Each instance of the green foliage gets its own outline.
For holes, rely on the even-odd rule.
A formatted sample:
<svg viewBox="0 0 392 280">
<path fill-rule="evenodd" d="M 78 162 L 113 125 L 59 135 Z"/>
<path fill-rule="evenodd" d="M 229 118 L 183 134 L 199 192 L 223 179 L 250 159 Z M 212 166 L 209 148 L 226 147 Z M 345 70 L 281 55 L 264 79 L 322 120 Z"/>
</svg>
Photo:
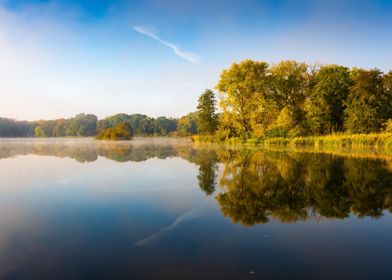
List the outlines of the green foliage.
<svg viewBox="0 0 392 280">
<path fill-rule="evenodd" d="M 30 123 L 35 128 L 34 133 L 34 137 L 66 137 L 70 136 L 77 137 L 87 137 L 96 135 L 97 123 L 97 118 L 95 115 L 87 114 L 79 114 L 73 118 L 68 119 L 46 120 L 42 120 Z M 27 135 L 24 137 L 33 136 L 31 135 Z"/>
<path fill-rule="evenodd" d="M 390 133 L 392 133 L 392 119 L 388 119 L 386 123 L 385 124 L 385 132 Z"/>
<path fill-rule="evenodd" d="M 125 122 L 129 124 L 133 129 L 134 134 L 138 136 L 174 136 L 178 134 L 177 125 L 179 119 L 169 118 L 162 116 L 155 119 L 141 114 L 118 114 L 107 117 L 98 121 L 96 115 L 86 114 L 79 114 L 73 118 L 68 119 L 44 120 L 29 122 L 23 122 L 0 118 L 0 137 L 43 137 L 42 134 L 46 137 L 88 137 L 97 135 L 101 131 L 114 127 L 121 123 Z M 191 124 L 184 135 L 189 135 L 197 133 L 196 126 L 196 120 L 194 116 L 191 119 Z M 36 127 L 39 127 L 37 133 L 34 132 Z M 189 119 L 188 115 L 185 119 Z"/>
<path fill-rule="evenodd" d="M 283 61 L 270 67 L 264 62 L 256 62 L 247 60 L 238 64 L 233 64 L 229 70 L 224 70 L 216 88 L 221 92 L 222 98 L 220 104 L 223 112 L 221 118 L 219 130 L 226 131 L 227 138 L 234 137 L 248 138 L 253 136 L 260 137 L 267 135 L 286 134 L 304 120 L 305 113 L 303 109 L 303 104 L 309 91 L 309 85 L 310 75 L 307 64 L 291 61 Z M 290 115 L 290 120 L 284 118 Z M 289 120 L 289 123 L 281 123 Z"/>
<path fill-rule="evenodd" d="M 97 128 L 98 133 L 108 128 L 114 127 L 119 124 L 123 122 L 127 122 L 128 124 L 132 125 L 131 117 L 129 115 L 125 114 L 117 114 L 105 118 L 98 121 Z"/>
<path fill-rule="evenodd" d="M 178 119 L 162 117 L 155 118 L 140 114 L 117 114 L 98 121 L 96 116 L 89 114 L 80 114 L 71 119 L 44 120 L 32 122 L 20 122 L 8 119 L 0 118 L 0 137 L 35 137 L 93 136 L 125 122 L 132 127 L 134 135 L 141 136 L 188 136 L 200 133 L 215 141 L 225 141 L 231 143 L 259 142 L 267 138 L 276 137 L 295 137 L 299 139 L 305 136 L 338 133 L 370 133 L 391 130 L 391 123 L 386 121 L 392 118 L 392 70 L 387 75 L 376 69 L 368 70 L 332 65 L 318 66 L 287 60 L 271 66 L 265 62 L 246 60 L 239 63 L 233 63 L 230 68 L 222 71 L 216 88 L 219 92 L 221 113 L 217 115 L 215 96 L 213 90 L 206 90 L 199 98 L 196 112 L 188 114 Z"/>
<path fill-rule="evenodd" d="M 134 114 L 130 115 L 124 114 L 115 114 L 117 115 L 110 116 L 103 119 L 98 122 L 98 133 L 104 129 L 114 127 L 120 123 L 125 122 L 129 124 L 133 129 L 135 135 L 140 136 L 155 136 L 153 135 L 165 136 L 169 135 L 173 133 L 177 130 L 177 120 L 175 119 L 163 117 L 159 117 L 156 119 L 140 114 Z"/>
<path fill-rule="evenodd" d="M 34 136 L 34 130 L 36 125 L 32 123 L 24 121 L 16 121 L 11 119 L 1 118 L 0 119 L 0 137 L 30 137 Z"/>
<path fill-rule="evenodd" d="M 159 117 L 155 120 L 155 134 L 164 136 L 169 135 L 177 130 L 177 120 L 172 118 L 167 118 L 163 116 Z"/>
<path fill-rule="evenodd" d="M 352 82 L 349 69 L 345 67 L 336 65 L 323 66 L 315 75 L 315 86 L 309 101 L 307 109 L 307 115 L 309 122 L 311 133 L 318 135 L 341 131 L 343 130 L 344 114 L 343 112 L 346 107 L 344 103 L 349 93 Z"/>
<path fill-rule="evenodd" d="M 376 69 L 368 70 L 354 68 L 351 72 L 351 77 L 354 83 L 350 88 L 350 92 L 345 103 L 346 107 L 345 111 L 345 126 L 348 132 L 355 133 L 367 133 L 380 131 L 383 125 L 387 119 L 389 110 L 388 105 L 391 101 L 390 96 L 384 92 L 382 72 Z"/>
<path fill-rule="evenodd" d="M 229 70 L 223 70 L 216 88 L 221 94 L 221 100 L 220 105 L 222 109 L 224 117 L 221 120 L 222 128 L 229 131 L 225 133 L 231 137 L 235 136 L 246 137 L 250 136 L 251 132 L 251 119 L 252 113 L 256 111 L 258 106 L 258 100 L 265 98 L 267 85 L 268 82 L 267 73 L 268 64 L 264 62 L 257 62 L 249 60 L 245 60 L 239 64 L 233 63 Z"/>
<path fill-rule="evenodd" d="M 214 134 L 217 128 L 218 120 L 218 115 L 216 112 L 216 101 L 215 96 L 213 91 L 207 89 L 199 98 L 198 102 L 197 111 L 197 125 L 199 133 L 208 134 Z"/>
<path fill-rule="evenodd" d="M 101 140 L 128 140 L 132 139 L 133 135 L 132 127 L 126 122 L 122 122 L 111 128 L 102 129 L 104 130 L 100 131 L 96 137 L 96 139 Z"/>
<path fill-rule="evenodd" d="M 37 126 L 34 131 L 34 137 L 39 138 L 45 137 L 47 136 L 45 132 L 41 126 Z"/>
<path fill-rule="evenodd" d="M 270 97 L 274 102 L 279 110 L 281 110 L 286 107 L 291 110 L 295 110 L 300 108 L 300 106 L 306 97 L 308 82 L 308 66 L 304 63 L 299 63 L 295 61 L 291 60 L 286 60 L 274 65 L 270 68 L 271 78 L 271 83 L 269 87 Z"/>
<path fill-rule="evenodd" d="M 234 63 L 229 69 L 223 71 L 216 87 L 222 95 L 220 105 L 222 112 L 219 118 L 218 133 L 218 138 L 225 140 L 239 137 L 245 141 L 252 138 L 285 137 L 297 137 L 311 135 L 322 135 L 339 132 L 362 133 L 368 133 L 381 131 L 387 119 L 392 118 L 392 71 L 384 75 L 378 70 L 351 69 L 337 65 L 327 65 L 319 67 L 288 60 L 269 67 L 267 63 L 246 60 L 238 64 Z"/>
<path fill-rule="evenodd" d="M 93 136 L 96 134 L 97 126 L 97 118 L 95 115 L 87 114 L 79 114 L 74 118 L 68 119 L 65 125 L 65 135 L 68 136 Z"/>
<path fill-rule="evenodd" d="M 193 135 L 198 133 L 197 124 L 197 113 L 190 113 L 185 116 L 181 117 L 178 122 L 178 133 L 180 136 L 184 136 Z"/>
</svg>

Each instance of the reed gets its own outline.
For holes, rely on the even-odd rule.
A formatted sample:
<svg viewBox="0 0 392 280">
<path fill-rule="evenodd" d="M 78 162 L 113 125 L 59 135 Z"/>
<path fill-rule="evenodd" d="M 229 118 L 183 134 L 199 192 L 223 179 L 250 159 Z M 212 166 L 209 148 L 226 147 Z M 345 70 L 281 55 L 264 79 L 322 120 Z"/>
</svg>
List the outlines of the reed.
<svg viewBox="0 0 392 280">
<path fill-rule="evenodd" d="M 248 138 L 250 139 L 232 138 L 223 140 L 216 136 L 206 135 L 196 135 L 191 138 L 195 143 L 221 143 L 233 145 L 241 144 L 250 145 L 260 145 L 268 147 L 312 147 L 317 149 L 326 147 L 337 148 L 373 148 L 392 149 L 392 133 L 373 133 L 371 134 L 334 134 L 322 136 L 297 137 L 291 138 L 278 137 L 274 138 Z"/>
</svg>

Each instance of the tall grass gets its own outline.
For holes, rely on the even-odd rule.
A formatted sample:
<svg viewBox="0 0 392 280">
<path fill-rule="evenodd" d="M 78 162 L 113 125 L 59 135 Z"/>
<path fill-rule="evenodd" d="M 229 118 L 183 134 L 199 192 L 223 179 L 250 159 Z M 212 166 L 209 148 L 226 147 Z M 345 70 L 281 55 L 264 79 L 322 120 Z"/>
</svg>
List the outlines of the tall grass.
<svg viewBox="0 0 392 280">
<path fill-rule="evenodd" d="M 202 135 L 197 135 L 192 137 L 192 141 L 199 143 L 207 142 L 212 143 L 221 143 L 233 145 L 241 144 L 252 145 L 258 145 L 276 147 L 301 147 L 324 148 L 328 147 L 333 148 L 373 148 L 392 149 L 392 133 L 373 133 L 371 134 L 334 134 L 323 136 L 313 136 L 303 137 L 285 138 L 281 137 L 260 139 L 261 138 L 251 138 L 246 140 L 239 138 L 231 138 L 223 141 L 216 136 Z"/>
<path fill-rule="evenodd" d="M 324 147 L 349 148 L 362 148 L 366 147 L 379 148 L 392 148 L 392 133 L 375 133 L 371 134 L 337 134 L 322 136 L 297 137 L 293 138 L 274 138 L 266 139 L 262 141 L 263 145 L 268 146 L 285 146 L 294 147 L 307 146 L 311 146 L 315 148 Z"/>
</svg>

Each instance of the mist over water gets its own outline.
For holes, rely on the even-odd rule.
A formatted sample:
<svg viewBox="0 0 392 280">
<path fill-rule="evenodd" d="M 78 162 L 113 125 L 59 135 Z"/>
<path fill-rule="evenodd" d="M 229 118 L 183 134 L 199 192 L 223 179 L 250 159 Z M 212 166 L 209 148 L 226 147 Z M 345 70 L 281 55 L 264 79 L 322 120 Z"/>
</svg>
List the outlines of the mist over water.
<svg viewBox="0 0 392 280">
<path fill-rule="evenodd" d="M 121 142 L 103 142 L 90 139 L 0 139 L 0 279 L 250 279 L 390 279 L 392 255 L 392 159 L 391 155 L 348 151 L 339 152 L 291 151 L 211 145 L 197 145 L 186 139 L 139 139 Z"/>
</svg>

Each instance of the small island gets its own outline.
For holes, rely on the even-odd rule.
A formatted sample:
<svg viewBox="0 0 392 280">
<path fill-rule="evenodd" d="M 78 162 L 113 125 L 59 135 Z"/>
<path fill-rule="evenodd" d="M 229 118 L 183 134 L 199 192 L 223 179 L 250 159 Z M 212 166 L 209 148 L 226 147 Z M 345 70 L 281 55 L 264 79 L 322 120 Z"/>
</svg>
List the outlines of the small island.
<svg viewBox="0 0 392 280">
<path fill-rule="evenodd" d="M 99 140 L 115 140 L 113 141 L 122 140 L 131 140 L 133 136 L 133 134 L 132 127 L 126 122 L 122 122 L 117 125 L 113 127 L 106 128 L 102 130 L 97 134 L 96 139 Z"/>
</svg>

